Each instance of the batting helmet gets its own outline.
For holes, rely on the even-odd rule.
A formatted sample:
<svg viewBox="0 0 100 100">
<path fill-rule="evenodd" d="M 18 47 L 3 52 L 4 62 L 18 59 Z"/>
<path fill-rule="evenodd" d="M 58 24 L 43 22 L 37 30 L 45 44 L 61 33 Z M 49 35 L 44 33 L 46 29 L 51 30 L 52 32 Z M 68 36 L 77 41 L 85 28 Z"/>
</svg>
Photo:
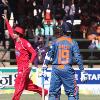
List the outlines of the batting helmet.
<svg viewBox="0 0 100 100">
<path fill-rule="evenodd" d="M 72 29 L 72 25 L 71 24 L 67 22 L 63 22 L 62 27 L 61 25 L 62 29 L 62 30 L 64 34 L 71 33 Z"/>
</svg>

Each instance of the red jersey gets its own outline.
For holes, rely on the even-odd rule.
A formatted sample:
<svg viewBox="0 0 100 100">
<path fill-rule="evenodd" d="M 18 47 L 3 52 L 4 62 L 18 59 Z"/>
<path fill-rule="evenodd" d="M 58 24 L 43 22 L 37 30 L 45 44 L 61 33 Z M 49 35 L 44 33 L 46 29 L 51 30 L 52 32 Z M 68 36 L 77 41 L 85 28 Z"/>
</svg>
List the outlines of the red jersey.
<svg viewBox="0 0 100 100">
<path fill-rule="evenodd" d="M 36 52 L 28 41 L 22 38 L 21 37 L 19 41 L 15 41 L 15 51 L 17 63 L 20 63 L 24 61 L 28 61 L 32 63 L 36 55 Z M 14 34 L 13 30 L 10 25 L 7 19 L 6 22 L 7 28 L 11 37 L 12 38 L 13 38 L 13 34 Z M 32 55 L 30 59 L 29 57 L 29 53 L 30 54 Z"/>
</svg>

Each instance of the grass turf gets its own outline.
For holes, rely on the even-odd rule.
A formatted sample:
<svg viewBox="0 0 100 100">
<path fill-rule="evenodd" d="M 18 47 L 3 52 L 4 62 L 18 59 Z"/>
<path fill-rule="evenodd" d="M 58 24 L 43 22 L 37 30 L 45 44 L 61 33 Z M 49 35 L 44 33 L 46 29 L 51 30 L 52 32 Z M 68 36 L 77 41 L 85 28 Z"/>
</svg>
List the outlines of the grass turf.
<svg viewBox="0 0 100 100">
<path fill-rule="evenodd" d="M 37 93 L 33 95 L 31 94 L 22 94 L 22 95 L 20 100 L 41 100 L 41 98 Z M 80 95 L 80 99 L 78 100 L 100 100 L 100 95 L 96 96 L 98 95 Z M 0 94 L 0 100 L 11 100 L 12 96 L 12 94 Z M 69 99 L 65 99 L 68 97 L 65 95 L 61 95 L 61 100 L 67 100 Z"/>
</svg>

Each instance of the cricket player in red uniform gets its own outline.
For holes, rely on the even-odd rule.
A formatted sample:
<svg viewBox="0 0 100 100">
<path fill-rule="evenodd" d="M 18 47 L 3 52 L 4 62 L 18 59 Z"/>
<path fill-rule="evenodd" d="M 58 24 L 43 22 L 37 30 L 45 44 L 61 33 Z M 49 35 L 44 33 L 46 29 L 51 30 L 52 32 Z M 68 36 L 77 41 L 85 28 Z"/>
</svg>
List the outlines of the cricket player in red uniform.
<svg viewBox="0 0 100 100">
<path fill-rule="evenodd" d="M 34 60 L 36 55 L 36 51 L 34 50 L 29 42 L 23 38 L 21 37 L 24 35 L 24 31 L 21 27 L 17 27 L 17 25 L 14 30 L 11 27 L 7 19 L 6 15 L 3 16 L 3 17 L 5 20 L 7 27 L 9 33 L 12 39 L 14 40 L 15 44 L 15 51 L 17 63 L 18 69 L 18 73 L 17 77 L 15 81 L 15 90 L 12 100 L 20 100 L 20 97 L 24 89 L 26 90 L 33 91 L 39 93 L 42 97 L 42 88 L 34 84 L 33 83 L 31 79 L 29 79 L 29 75 L 31 70 L 32 64 L 32 63 Z M 48 92 L 45 88 L 44 92 L 45 96 L 49 93 Z M 29 58 L 29 54 L 31 54 L 31 58 Z"/>
</svg>

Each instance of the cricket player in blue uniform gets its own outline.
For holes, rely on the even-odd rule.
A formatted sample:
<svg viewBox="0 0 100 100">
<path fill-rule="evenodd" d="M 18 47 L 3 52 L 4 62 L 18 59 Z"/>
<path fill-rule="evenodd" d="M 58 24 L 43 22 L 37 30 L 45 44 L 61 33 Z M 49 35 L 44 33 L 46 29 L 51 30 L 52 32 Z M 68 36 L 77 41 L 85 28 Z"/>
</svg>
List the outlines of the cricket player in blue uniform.
<svg viewBox="0 0 100 100">
<path fill-rule="evenodd" d="M 54 41 L 50 47 L 50 48 L 45 57 L 44 63 L 42 67 L 44 71 L 46 69 L 48 64 L 49 64 L 50 60 L 52 63 L 52 67 L 51 78 L 49 92 L 49 100 L 60 100 L 61 89 L 61 85 L 63 84 L 65 91 L 66 95 L 68 96 L 68 100 L 79 100 L 79 87 L 77 85 L 75 78 L 75 72 L 73 68 L 72 69 L 73 59 L 74 57 L 78 65 L 81 72 L 81 81 L 86 81 L 88 79 L 88 75 L 84 70 L 83 66 L 83 62 L 77 42 L 72 39 L 71 37 L 66 35 L 68 32 L 68 30 L 66 30 L 66 26 L 64 23 L 62 26 L 62 29 L 61 28 L 57 30 L 62 30 L 63 30 L 63 35 L 61 35 L 62 33 L 59 31 L 57 32 L 57 36 L 59 36 L 59 38 L 58 38 Z"/>
</svg>

